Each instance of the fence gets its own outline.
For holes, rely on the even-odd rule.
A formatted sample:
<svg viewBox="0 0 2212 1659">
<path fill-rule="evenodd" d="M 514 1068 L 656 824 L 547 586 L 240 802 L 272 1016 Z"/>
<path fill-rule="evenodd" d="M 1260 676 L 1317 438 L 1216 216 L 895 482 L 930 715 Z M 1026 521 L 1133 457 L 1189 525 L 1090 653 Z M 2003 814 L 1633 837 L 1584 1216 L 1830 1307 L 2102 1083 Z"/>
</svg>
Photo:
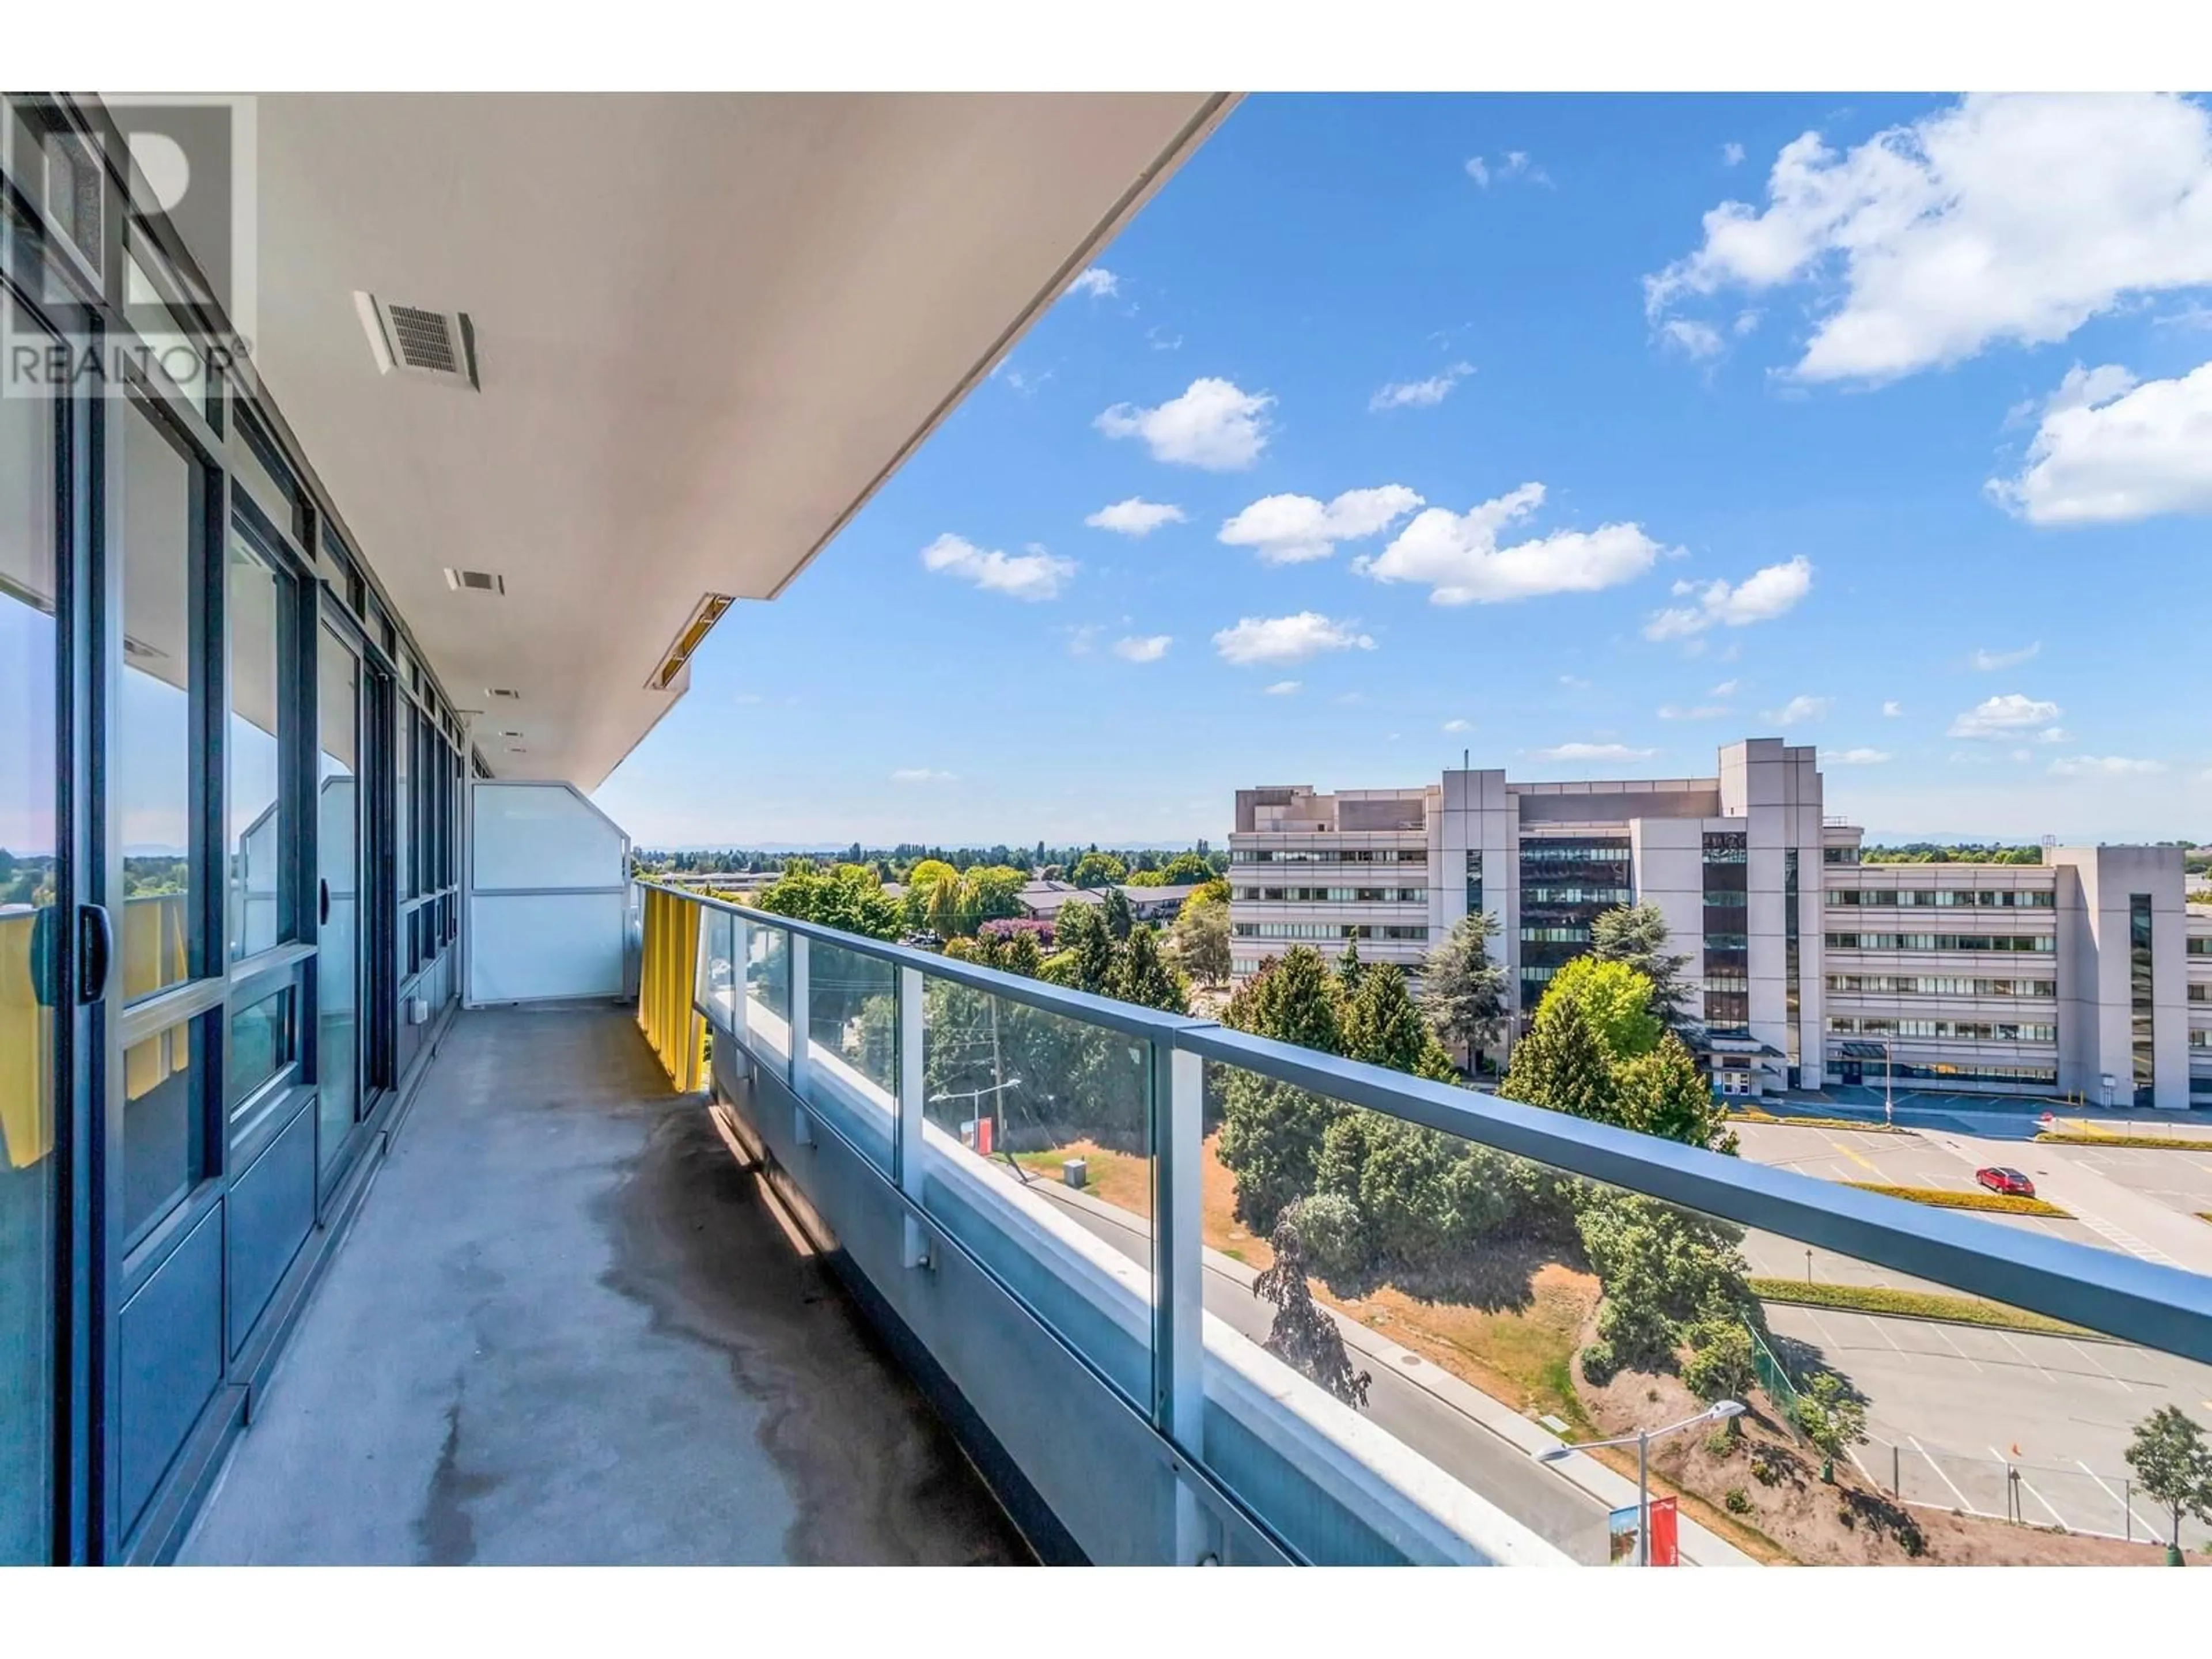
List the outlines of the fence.
<svg viewBox="0 0 2212 1659">
<path fill-rule="evenodd" d="M 2025 1525 L 2135 1541 L 2163 1541 L 2166 1534 L 2157 1504 L 2148 1502 L 2132 1476 L 2096 1472 L 2081 1462 L 2069 1467 L 1990 1455 L 1974 1455 L 1928 1445 L 1910 1436 L 1902 1444 L 1875 1437 L 1852 1452 L 1861 1474 L 1908 1505 L 1948 1510 Z"/>
<path fill-rule="evenodd" d="M 1753 1370 L 1760 1387 L 1783 1414 L 1784 1419 L 1794 1434 L 1796 1402 L 1799 1392 L 1786 1367 L 1774 1353 L 1755 1328 L 1746 1326 L 1752 1345 Z"/>
</svg>

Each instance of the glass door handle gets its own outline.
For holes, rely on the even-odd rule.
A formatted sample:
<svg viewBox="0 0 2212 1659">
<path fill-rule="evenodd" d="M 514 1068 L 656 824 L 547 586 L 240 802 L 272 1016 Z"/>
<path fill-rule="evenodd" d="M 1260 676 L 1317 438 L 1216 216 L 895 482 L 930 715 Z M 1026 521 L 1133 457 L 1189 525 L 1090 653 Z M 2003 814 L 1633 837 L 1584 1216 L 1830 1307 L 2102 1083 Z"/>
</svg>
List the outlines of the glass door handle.
<svg viewBox="0 0 2212 1659">
<path fill-rule="evenodd" d="M 329 884 L 326 878 L 319 880 L 319 926 L 327 926 L 331 909 L 331 899 Z"/>
<path fill-rule="evenodd" d="M 79 974 L 78 1002 L 87 1006 L 99 1001 L 106 994 L 113 957 L 113 927 L 110 912 L 102 905 L 88 904 L 78 908 Z"/>
</svg>

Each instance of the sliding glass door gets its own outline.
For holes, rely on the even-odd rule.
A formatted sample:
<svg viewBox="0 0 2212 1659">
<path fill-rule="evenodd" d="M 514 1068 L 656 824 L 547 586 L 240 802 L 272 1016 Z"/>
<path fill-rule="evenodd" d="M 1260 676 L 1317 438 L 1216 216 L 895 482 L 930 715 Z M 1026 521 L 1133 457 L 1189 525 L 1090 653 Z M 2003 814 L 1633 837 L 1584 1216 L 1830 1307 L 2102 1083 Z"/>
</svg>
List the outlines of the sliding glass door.
<svg viewBox="0 0 2212 1659">
<path fill-rule="evenodd" d="M 338 625 L 326 619 L 318 629 L 317 876 L 316 1039 L 319 1165 L 327 1175 L 344 1155 L 363 1106 L 362 931 L 363 859 L 362 769 L 362 732 L 366 716 L 361 654 Z"/>
</svg>

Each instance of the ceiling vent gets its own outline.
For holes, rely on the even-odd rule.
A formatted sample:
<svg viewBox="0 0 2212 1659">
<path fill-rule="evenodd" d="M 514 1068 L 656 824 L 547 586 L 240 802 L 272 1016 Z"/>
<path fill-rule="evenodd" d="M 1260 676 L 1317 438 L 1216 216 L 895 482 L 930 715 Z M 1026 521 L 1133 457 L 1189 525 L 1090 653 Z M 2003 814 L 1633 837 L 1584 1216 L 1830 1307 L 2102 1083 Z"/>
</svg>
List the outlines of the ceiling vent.
<svg viewBox="0 0 2212 1659">
<path fill-rule="evenodd" d="M 473 325 L 466 313 L 389 302 L 357 290 L 355 302 L 380 374 L 398 374 L 480 391 Z"/>
<path fill-rule="evenodd" d="M 516 690 L 497 687 L 487 687 L 487 694 L 494 699 L 510 700 L 520 700 L 521 694 Z"/>
<path fill-rule="evenodd" d="M 447 586 L 452 590 L 481 592 L 501 595 L 505 593 L 504 577 L 495 573 L 458 569 L 447 566 L 443 572 Z"/>
<path fill-rule="evenodd" d="M 702 597 L 646 686 L 649 690 L 664 691 L 681 675 L 696 649 L 734 601 L 732 596 L 709 593 Z"/>
</svg>

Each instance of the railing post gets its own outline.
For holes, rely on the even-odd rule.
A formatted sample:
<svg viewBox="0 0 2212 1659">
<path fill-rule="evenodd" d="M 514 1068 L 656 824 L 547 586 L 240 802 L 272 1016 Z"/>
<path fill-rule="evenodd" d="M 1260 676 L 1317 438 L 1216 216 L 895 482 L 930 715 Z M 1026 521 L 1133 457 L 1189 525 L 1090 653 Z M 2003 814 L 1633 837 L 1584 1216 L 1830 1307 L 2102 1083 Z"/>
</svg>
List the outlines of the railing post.
<svg viewBox="0 0 2212 1659">
<path fill-rule="evenodd" d="M 1153 1318 L 1155 1425 L 1187 1459 L 1202 1456 L 1204 1399 L 1201 1206 L 1203 1060 L 1161 1037 L 1152 1042 L 1155 1248 Z M 1200 1504 L 1191 1482 L 1177 1477 L 1174 1563 L 1190 1565 L 1218 1555 L 1218 1529 Z"/>
<path fill-rule="evenodd" d="M 748 1068 L 753 1064 L 749 1040 L 749 1005 L 750 924 L 743 915 L 732 914 L 732 917 L 731 984 L 732 1003 L 731 1023 L 733 1036 Z"/>
<path fill-rule="evenodd" d="M 809 940 L 794 930 L 787 935 L 788 995 L 787 1006 L 787 1083 L 792 1093 L 800 1103 L 795 1119 L 795 1139 L 799 1146 L 814 1145 L 811 1123 L 805 1108 L 809 1054 Z"/>
<path fill-rule="evenodd" d="M 924 981 L 920 969 L 902 966 L 896 969 L 896 1014 L 895 1028 L 897 1049 L 896 1127 L 893 1161 L 898 1186 L 915 1210 L 921 1206 L 923 1191 L 925 1101 L 924 1035 Z M 928 1236 L 911 1209 L 903 1218 L 903 1263 L 908 1268 L 929 1266 Z"/>
</svg>

